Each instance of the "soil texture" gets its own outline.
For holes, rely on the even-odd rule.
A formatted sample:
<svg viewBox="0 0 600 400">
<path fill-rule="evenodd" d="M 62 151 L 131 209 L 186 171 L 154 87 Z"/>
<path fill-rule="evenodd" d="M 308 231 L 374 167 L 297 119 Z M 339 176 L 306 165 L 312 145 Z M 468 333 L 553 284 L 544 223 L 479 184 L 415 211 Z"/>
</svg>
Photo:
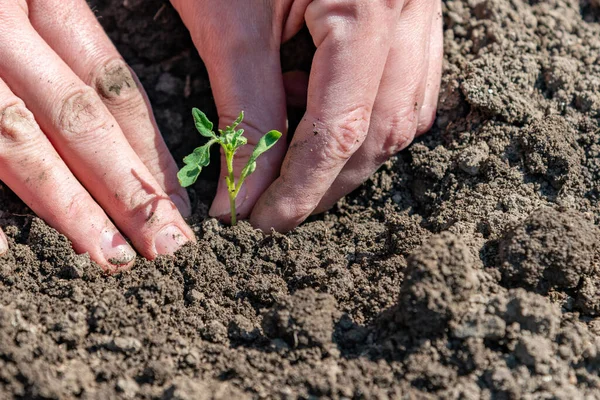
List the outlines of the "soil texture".
<svg viewBox="0 0 600 400">
<path fill-rule="evenodd" d="M 85 255 L 75 255 L 67 239 L 36 218 L 10 191 L 0 185 L 0 221 L 12 248 L 0 261 L 0 398 L 45 399 L 242 399 L 246 398 L 417 399 L 600 399 L 600 125 L 600 3 L 596 0 L 448 0 L 444 2 L 445 63 L 438 117 L 433 130 L 386 164 L 370 180 L 327 213 L 311 219 L 289 234 L 262 235 L 245 222 L 229 228 L 206 216 L 216 185 L 215 167 L 195 185 L 192 225 L 199 242 L 151 263 L 140 258 L 131 272 L 106 277 Z M 139 76 L 154 105 L 158 123 L 177 160 L 201 142 L 189 115 L 193 105 L 216 117 L 206 72 L 176 12 L 163 0 L 93 0 L 92 6 L 115 44 Z M 313 48 L 305 32 L 283 49 L 283 69 L 309 69 Z"/>
</svg>

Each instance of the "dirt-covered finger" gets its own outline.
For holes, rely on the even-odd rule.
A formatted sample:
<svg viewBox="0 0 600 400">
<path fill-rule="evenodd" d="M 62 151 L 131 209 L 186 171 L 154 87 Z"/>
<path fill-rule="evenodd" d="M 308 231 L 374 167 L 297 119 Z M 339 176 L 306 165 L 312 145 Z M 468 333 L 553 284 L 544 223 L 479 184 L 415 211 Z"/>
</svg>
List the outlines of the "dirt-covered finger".
<svg viewBox="0 0 600 400">
<path fill-rule="evenodd" d="M 131 146 L 163 189 L 172 199 L 184 216 L 188 216 L 191 212 L 189 199 L 186 191 L 179 185 L 176 177 L 177 165 L 172 157 L 156 124 L 150 103 L 143 88 L 134 73 L 124 61 L 100 25 L 84 0 L 46 0 L 31 2 L 29 9 L 29 18 L 34 28 L 53 49 L 85 83 L 96 90 L 102 100 L 121 128 Z"/>
<path fill-rule="evenodd" d="M 194 237 L 175 205 L 130 145 L 117 122 L 95 91 L 84 83 L 64 62 L 37 33 L 29 23 L 26 14 L 9 21 L 9 29 L 0 29 L 0 74 L 18 97 L 22 98 L 35 116 L 38 123 L 68 167 L 144 257 L 153 258 L 160 254 L 170 254 Z M 11 29 L 21 34 L 10 36 Z"/>
<path fill-rule="evenodd" d="M 295 227 L 313 212 L 344 166 L 365 140 L 370 124 L 373 107 L 392 40 L 394 27 L 400 10 L 400 1 L 383 1 L 367 2 L 318 0 L 311 3 L 306 10 L 306 22 L 317 48 L 313 62 L 309 82 L 307 112 L 298 127 L 281 169 L 280 177 L 273 183 L 261 198 L 252 215 L 252 224 L 266 231 L 273 229 L 286 231 Z"/>
<path fill-rule="evenodd" d="M 68 169 L 37 124 L 31 112 L 26 108 L 24 103 L 14 95 L 2 80 L 0 80 L 0 180 L 10 187 L 34 212 L 72 241 L 74 249 L 79 253 L 89 253 L 91 258 L 109 271 L 116 271 L 131 266 L 136 254 L 106 215 Z"/>
<path fill-rule="evenodd" d="M 390 157 L 410 144 L 416 135 L 423 104 L 426 98 L 427 79 L 430 69 L 429 65 L 434 1 L 413 1 L 405 3 L 395 29 L 393 44 L 390 50 L 381 82 L 374 105 L 368 135 L 361 147 L 351 158 L 323 197 L 314 213 L 323 212 L 335 204 L 338 200 L 358 187 L 366 180 Z"/>
</svg>

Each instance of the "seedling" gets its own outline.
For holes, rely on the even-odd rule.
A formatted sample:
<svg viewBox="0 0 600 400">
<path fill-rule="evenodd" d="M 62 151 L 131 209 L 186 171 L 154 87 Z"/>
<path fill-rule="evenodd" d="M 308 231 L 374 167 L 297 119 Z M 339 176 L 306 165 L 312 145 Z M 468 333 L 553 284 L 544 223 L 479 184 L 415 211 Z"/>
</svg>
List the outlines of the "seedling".
<svg viewBox="0 0 600 400">
<path fill-rule="evenodd" d="M 222 146 L 226 160 L 228 174 L 226 178 L 231 210 L 231 224 L 236 226 L 237 218 L 235 200 L 246 178 L 255 171 L 257 166 L 256 161 L 259 156 L 274 146 L 282 135 L 279 131 L 273 130 L 265 134 L 257 143 L 246 165 L 242 170 L 239 178 L 236 183 L 233 168 L 233 162 L 234 156 L 238 149 L 247 144 L 247 138 L 243 137 L 244 129 L 236 129 L 245 116 L 243 110 L 231 126 L 227 126 L 224 130 L 218 129 L 219 136 L 213 130 L 213 123 L 209 121 L 205 114 L 195 107 L 192 112 L 195 121 L 195 125 L 200 134 L 210 140 L 204 145 L 197 148 L 189 155 L 183 159 L 185 165 L 177 174 L 179 182 L 182 187 L 187 187 L 195 183 L 203 168 L 209 165 L 210 159 L 210 147 L 217 143 Z"/>
</svg>

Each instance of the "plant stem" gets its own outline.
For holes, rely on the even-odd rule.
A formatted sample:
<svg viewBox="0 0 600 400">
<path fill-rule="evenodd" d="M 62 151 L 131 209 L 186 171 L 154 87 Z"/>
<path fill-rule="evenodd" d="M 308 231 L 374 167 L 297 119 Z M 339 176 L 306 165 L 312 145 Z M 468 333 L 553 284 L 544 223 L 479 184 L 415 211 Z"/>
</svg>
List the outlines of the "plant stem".
<svg viewBox="0 0 600 400">
<path fill-rule="evenodd" d="M 231 215 L 231 225 L 233 226 L 237 224 L 237 214 L 235 201 L 237 194 L 233 169 L 233 152 L 226 152 L 226 158 L 229 177 L 227 180 L 228 191 L 230 203 Z"/>
<path fill-rule="evenodd" d="M 230 193 L 230 197 L 231 217 L 231 225 L 234 226 L 237 224 L 236 211 L 235 197 Z"/>
</svg>

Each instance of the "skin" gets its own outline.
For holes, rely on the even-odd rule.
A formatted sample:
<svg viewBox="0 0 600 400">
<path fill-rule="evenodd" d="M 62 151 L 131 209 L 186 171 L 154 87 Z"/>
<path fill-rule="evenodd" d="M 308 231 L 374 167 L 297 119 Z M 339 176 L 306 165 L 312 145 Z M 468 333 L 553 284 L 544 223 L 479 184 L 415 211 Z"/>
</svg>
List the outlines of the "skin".
<svg viewBox="0 0 600 400">
<path fill-rule="evenodd" d="M 222 127 L 246 111 L 244 126 L 250 144 L 237 153 L 234 167 L 239 173 L 259 138 L 271 128 L 286 132 L 286 104 L 306 105 L 307 111 L 288 148 L 284 139 L 258 160 L 258 171 L 249 177 L 238 196 L 237 207 L 241 218 L 250 217 L 252 224 L 263 230 L 291 230 L 311 214 L 324 211 L 367 179 L 387 158 L 406 147 L 415 136 L 428 130 L 434 120 L 441 73 L 442 47 L 441 4 L 440 0 L 171 0 L 187 27 L 207 67 Z M 41 217 L 71 240 L 76 252 L 86 252 L 109 272 L 131 267 L 136 252 L 122 238 L 126 236 L 141 255 L 151 259 L 160 254 L 170 254 L 195 237 L 182 218 L 191 212 L 187 194 L 176 182 L 176 167 L 157 128 L 147 97 L 133 74 L 112 45 L 83 0 L 6 0 L 0 9 L 0 179 Z M 281 74 L 280 45 L 297 33 L 306 22 L 317 48 L 310 77 L 297 72 Z M 227 220 L 229 206 L 224 178 L 221 183 L 209 214 Z M 5 236 L 0 229 L 0 256 L 8 248 Z"/>
<path fill-rule="evenodd" d="M 244 122 L 250 145 L 238 153 L 233 167 L 239 172 L 246 162 L 253 146 L 263 133 L 271 129 L 286 130 L 286 101 L 295 105 L 306 103 L 307 110 L 288 148 L 284 139 L 259 159 L 257 172 L 250 176 L 237 199 L 237 209 L 241 218 L 250 217 L 251 223 L 264 231 L 289 231 L 313 214 L 326 210 L 365 181 L 387 159 L 410 144 L 414 137 L 429 130 L 434 121 L 441 76 L 442 56 L 442 33 L 441 0 L 265 0 L 259 1 L 171 0 L 189 30 L 208 71 L 220 119 L 225 126 L 243 109 L 247 117 Z M 297 72 L 282 76 L 280 61 L 280 45 L 299 31 L 305 22 L 317 48 L 309 78 Z M 229 204 L 223 175 L 209 215 L 228 221 Z M 226 171 L 223 156 L 221 171 Z"/>
<path fill-rule="evenodd" d="M 151 259 L 160 254 L 169 254 L 194 237 L 182 216 L 190 213 L 189 199 L 175 178 L 177 168 L 156 126 L 146 95 L 134 76 L 101 28 L 86 3 L 80 0 L 7 0 L 0 9 L 0 180 L 7 185 L 38 215 L 72 241 L 75 250 L 80 253 L 88 252 L 92 259 L 112 273 L 132 266 L 136 253 L 123 238 L 127 236 L 141 255 Z M 3 233 L 0 237 L 0 253 L 5 247 L 6 237 Z"/>
</svg>

